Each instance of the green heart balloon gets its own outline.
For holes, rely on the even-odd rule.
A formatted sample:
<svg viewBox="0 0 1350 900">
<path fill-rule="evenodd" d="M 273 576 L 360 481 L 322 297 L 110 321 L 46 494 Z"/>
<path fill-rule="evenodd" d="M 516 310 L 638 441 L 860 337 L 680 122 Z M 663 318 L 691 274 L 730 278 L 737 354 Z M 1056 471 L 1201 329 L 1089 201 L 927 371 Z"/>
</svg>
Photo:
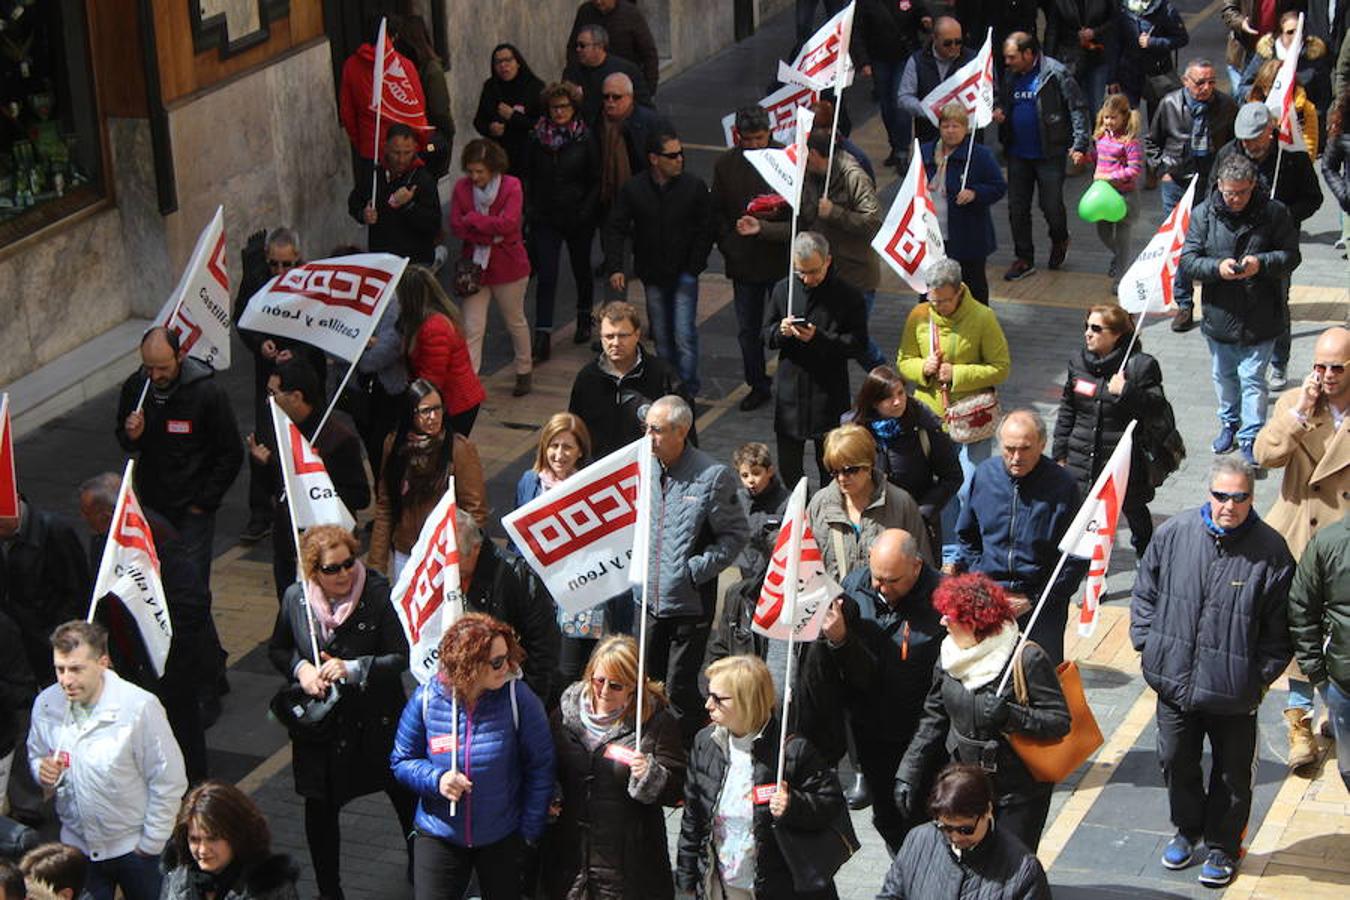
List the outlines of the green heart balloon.
<svg viewBox="0 0 1350 900">
<path fill-rule="evenodd" d="M 1078 215 L 1087 222 L 1105 221 L 1114 223 L 1120 221 L 1127 215 L 1127 206 L 1123 197 L 1106 180 L 1095 180 L 1082 196 L 1078 206 Z"/>
</svg>

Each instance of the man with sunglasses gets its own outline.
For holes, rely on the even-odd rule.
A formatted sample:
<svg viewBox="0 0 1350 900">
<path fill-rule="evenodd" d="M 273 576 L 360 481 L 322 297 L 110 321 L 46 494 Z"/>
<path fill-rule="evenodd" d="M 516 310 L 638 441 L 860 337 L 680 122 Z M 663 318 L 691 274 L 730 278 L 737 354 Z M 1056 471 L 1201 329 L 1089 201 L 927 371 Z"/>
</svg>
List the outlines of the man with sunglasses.
<svg viewBox="0 0 1350 900">
<path fill-rule="evenodd" d="M 1345 369 L 1350 360 L 1350 330 L 1339 326 L 1325 330 L 1315 343 L 1313 367 L 1300 386 L 1282 393 L 1272 414 L 1256 438 L 1255 455 L 1261 466 L 1285 469 L 1279 496 L 1267 515 L 1267 522 L 1283 535 L 1295 560 L 1300 560 L 1307 545 L 1318 532 L 1344 518 L 1350 506 L 1350 427 L 1345 423 L 1350 406 L 1350 378 Z M 1311 729 L 1314 706 L 1312 685 L 1295 671 L 1290 673 L 1290 690 L 1285 713 L 1289 729 L 1290 750 L 1288 764 L 1293 770 L 1315 763 L 1320 756 Z"/>
<path fill-rule="evenodd" d="M 597 122 L 602 110 L 603 85 L 608 77 L 617 73 L 626 74 L 633 86 L 632 93 L 638 103 L 650 107 L 654 105 L 651 89 L 635 62 L 611 53 L 609 49 L 610 39 L 607 30 L 600 24 L 582 26 L 577 32 L 573 45 L 576 58 L 565 67 L 562 80 L 578 85 L 583 91 L 582 116 L 586 122 L 593 124 Z"/>
<path fill-rule="evenodd" d="M 1164 849 L 1160 864 L 1169 869 L 1183 869 L 1194 863 L 1202 839 L 1207 853 L 1199 879 L 1204 886 L 1221 887 L 1233 880 L 1251 807 L 1258 706 L 1269 686 L 1293 658 L 1287 612 L 1294 561 L 1281 535 L 1253 511 L 1254 470 L 1237 457 L 1219 457 L 1210 472 L 1208 503 L 1180 513 L 1160 526 L 1140 563 L 1132 593 L 1130 634 L 1147 684 L 1157 692 L 1157 752 L 1168 794 L 1171 821 L 1177 830 Z M 1212 772 L 1207 785 L 1202 768 L 1203 741 L 1209 740 Z"/>
<path fill-rule="evenodd" d="M 965 44 L 961 23 L 949 16 L 941 16 L 934 21 L 932 39 L 923 47 L 915 51 L 905 63 L 898 85 L 898 103 L 900 108 L 913 122 L 914 134 L 922 145 L 938 140 L 938 128 L 920 101 L 955 71 L 973 59 L 976 51 Z"/>
</svg>

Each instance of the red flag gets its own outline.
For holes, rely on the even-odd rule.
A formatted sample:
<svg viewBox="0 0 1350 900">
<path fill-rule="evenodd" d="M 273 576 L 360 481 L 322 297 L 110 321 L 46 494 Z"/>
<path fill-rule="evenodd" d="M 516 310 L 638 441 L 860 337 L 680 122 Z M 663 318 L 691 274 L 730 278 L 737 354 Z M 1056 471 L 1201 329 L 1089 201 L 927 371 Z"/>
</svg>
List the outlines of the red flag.
<svg viewBox="0 0 1350 900">
<path fill-rule="evenodd" d="M 9 394 L 0 395 L 0 518 L 17 518 L 19 514 L 19 502 L 12 444 L 12 430 L 9 412 Z"/>
<path fill-rule="evenodd" d="M 382 20 L 376 51 L 372 82 L 379 90 L 371 89 L 370 109 L 379 111 L 380 116 L 392 122 L 401 123 L 422 131 L 430 130 L 426 115 L 425 95 L 418 74 L 407 58 L 397 52 L 385 33 L 385 24 Z"/>
</svg>

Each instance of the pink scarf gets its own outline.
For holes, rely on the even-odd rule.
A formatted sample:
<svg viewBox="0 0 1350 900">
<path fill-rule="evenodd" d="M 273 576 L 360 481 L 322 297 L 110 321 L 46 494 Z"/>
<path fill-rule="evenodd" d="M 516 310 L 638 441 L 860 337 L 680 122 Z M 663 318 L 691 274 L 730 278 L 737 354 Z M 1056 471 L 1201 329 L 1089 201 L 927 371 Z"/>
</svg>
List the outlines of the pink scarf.
<svg viewBox="0 0 1350 900">
<path fill-rule="evenodd" d="M 319 644 L 326 644 L 330 641 L 335 630 L 347 620 L 355 609 L 363 592 L 366 578 L 366 571 L 362 562 L 357 560 L 353 568 L 353 581 L 351 589 L 347 595 L 330 600 L 315 581 L 304 581 L 305 596 L 315 620 L 319 627 Z"/>
</svg>

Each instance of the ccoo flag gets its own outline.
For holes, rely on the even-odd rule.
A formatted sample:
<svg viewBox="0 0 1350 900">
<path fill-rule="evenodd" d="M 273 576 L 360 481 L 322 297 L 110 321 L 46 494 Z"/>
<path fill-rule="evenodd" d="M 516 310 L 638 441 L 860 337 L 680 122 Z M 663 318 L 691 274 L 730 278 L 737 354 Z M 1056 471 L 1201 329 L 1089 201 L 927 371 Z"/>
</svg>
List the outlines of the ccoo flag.
<svg viewBox="0 0 1350 900">
<path fill-rule="evenodd" d="M 1303 50 L 1304 36 L 1304 14 L 1299 12 L 1296 32 L 1288 49 L 1282 47 L 1277 33 L 1274 46 L 1277 53 L 1282 50 L 1285 55 L 1267 96 L 1265 103 L 1277 125 L 1275 133 L 1279 143 L 1279 149 L 1289 152 L 1309 153 L 1309 148 L 1305 145 L 1294 107 L 1295 94 L 1298 87 L 1297 72 L 1299 58 Z"/>
<path fill-rule="evenodd" d="M 1101 596 L 1104 591 L 1109 562 L 1129 481 L 1133 446 L 1133 434 L 1136 423 L 1133 419 L 1128 425 L 1058 547 L 1061 552 L 1089 560 L 1089 570 L 1080 607 L 1079 634 L 1090 637 L 1096 626 Z"/>
<path fill-rule="evenodd" d="M 1121 278 L 1117 293 L 1121 307 L 1130 313 L 1143 314 L 1153 310 L 1164 311 L 1174 309 L 1173 284 L 1190 220 L 1198 176 L 1194 176 L 1185 193 L 1144 249 Z"/>
<path fill-rule="evenodd" d="M 274 398 L 269 398 L 269 402 L 293 528 L 299 531 L 318 525 L 335 524 L 349 530 L 355 527 L 355 520 L 340 498 L 322 460 L 298 427 L 279 407 Z"/>
<path fill-rule="evenodd" d="M 807 150 L 806 142 L 814 123 L 814 115 L 808 108 L 800 108 L 795 123 L 795 138 L 790 145 L 782 149 L 774 148 L 744 151 L 744 157 L 759 173 L 772 190 L 784 198 L 794 209 L 799 211 L 801 193 L 804 182 Z"/>
<path fill-rule="evenodd" d="M 848 52 L 853 27 L 855 3 L 850 2 L 823 25 L 802 47 L 791 65 L 780 61 L 778 71 L 778 79 L 787 84 L 796 84 L 819 92 L 834 87 L 837 92 L 851 83 L 853 71 Z"/>
<path fill-rule="evenodd" d="M 173 293 L 163 307 L 156 321 L 178 335 L 180 354 L 195 358 L 218 370 L 227 369 L 230 364 L 230 331 L 232 307 L 226 263 L 225 235 L 223 225 L 223 207 L 218 207 L 212 219 L 200 234 L 188 263 Z"/>
<path fill-rule="evenodd" d="M 994 95 L 994 71 L 992 51 L 992 28 L 990 28 L 983 45 L 974 58 L 955 71 L 931 91 L 920 101 L 926 115 L 935 126 L 939 123 L 939 114 L 944 107 L 953 102 L 960 102 L 967 111 L 973 128 L 984 128 L 993 121 Z"/>
<path fill-rule="evenodd" d="M 115 595 L 123 604 L 137 626 L 156 674 L 163 676 L 173 634 L 167 600 L 161 580 L 160 565 L 150 526 L 132 489 L 134 461 L 130 459 L 126 465 L 93 592 L 89 615 L 92 622 L 98 601 L 109 594 Z"/>
<path fill-rule="evenodd" d="M 818 636 L 824 611 L 842 589 L 825 575 L 820 551 L 805 514 L 807 480 L 802 477 L 789 499 L 752 620 L 752 631 L 772 639 L 786 640 L 794 630 L 796 640 L 813 641 Z"/>
<path fill-rule="evenodd" d="M 910 157 L 909 169 L 883 224 L 870 245 L 916 292 L 927 292 L 926 270 L 934 261 L 944 258 L 945 250 L 936 209 L 929 194 L 921 152 L 916 139 Z"/>
<path fill-rule="evenodd" d="M 819 94 L 810 88 L 790 83 L 784 85 L 760 100 L 758 104 L 768 112 L 770 124 L 770 133 L 773 140 L 785 145 L 793 143 L 796 135 L 796 119 L 800 110 L 807 109 L 819 99 Z M 723 117 L 722 121 L 727 147 L 734 146 L 738 137 L 735 127 L 736 113 L 732 112 Z"/>
<path fill-rule="evenodd" d="M 392 591 L 391 599 L 408 642 L 410 670 L 419 683 L 425 684 L 438 672 L 440 643 L 444 632 L 464 614 L 464 598 L 461 587 L 456 529 L 455 479 L 452 475 L 444 495 L 427 518 Z"/>
</svg>

